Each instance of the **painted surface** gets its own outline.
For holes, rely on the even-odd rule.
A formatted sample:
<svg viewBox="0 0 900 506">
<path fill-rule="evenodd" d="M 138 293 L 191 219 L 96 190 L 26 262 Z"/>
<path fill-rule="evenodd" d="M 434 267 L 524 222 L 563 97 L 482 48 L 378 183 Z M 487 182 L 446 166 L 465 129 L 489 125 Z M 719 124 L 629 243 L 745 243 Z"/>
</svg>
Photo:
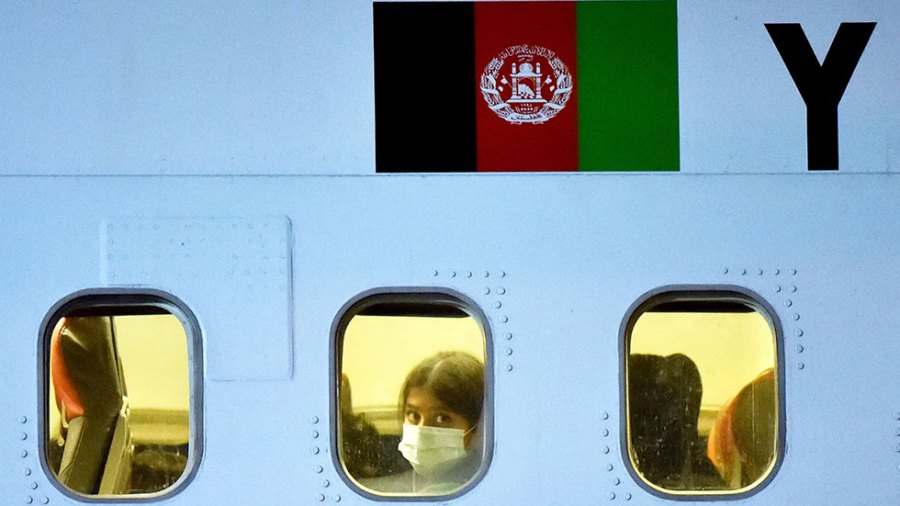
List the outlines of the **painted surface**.
<svg viewBox="0 0 900 506">
<path fill-rule="evenodd" d="M 723 176 L 637 175 L 478 176 L 291 177 L 3 178 L 0 201 L 16 217 L 3 222 L 0 316 L 3 326 L 0 378 L 4 434 L 0 444 L 0 502 L 10 505 L 47 497 L 51 504 L 75 504 L 51 484 L 37 460 L 37 343 L 42 318 L 56 301 L 80 289 L 107 286 L 100 226 L 115 217 L 139 220 L 171 215 L 206 220 L 285 216 L 292 222 L 290 328 L 274 327 L 268 342 L 286 343 L 275 363 L 290 362 L 294 374 L 258 381 L 269 372 L 252 349 L 239 351 L 247 360 L 240 377 L 214 379 L 208 375 L 238 360 L 230 354 L 205 354 L 203 389 L 203 459 L 192 482 L 167 504 L 319 504 L 319 495 L 342 504 L 371 504 L 343 482 L 333 461 L 329 379 L 332 323 L 343 306 L 360 293 L 378 287 L 445 287 L 472 299 L 485 312 L 494 340 L 494 456 L 484 480 L 452 504 L 582 504 L 630 496 L 632 505 L 660 504 L 661 500 L 640 487 L 627 472 L 621 446 L 621 383 L 620 328 L 632 304 L 648 291 L 671 285 L 739 286 L 761 296 L 783 328 L 787 452 L 771 483 L 744 504 L 890 504 L 898 494 L 897 397 L 898 371 L 900 314 L 893 309 L 900 285 L 900 270 L 894 268 L 900 241 L 899 180 L 893 175 L 824 174 Z M 228 321 L 250 326 L 261 317 L 252 305 L 232 305 L 220 312 L 213 304 L 229 276 L 196 269 L 175 277 L 161 270 L 135 271 L 128 284 L 170 290 L 196 312 L 205 351 L 230 342 Z M 243 233 L 223 234 L 222 243 L 202 246 L 214 254 L 238 250 Z M 247 257 L 239 265 L 251 269 L 265 266 L 265 260 Z M 135 261 L 153 261 L 152 250 L 134 249 Z M 234 297 L 252 302 L 254 293 L 237 286 Z"/>
<path fill-rule="evenodd" d="M 136 3 L 65 2 L 38 3 L 13 0 L 0 4 L 0 111 L 0 174 L 372 174 L 375 169 L 375 91 L 373 5 L 370 0 L 259 2 L 243 0 L 225 3 L 208 1 Z M 877 23 L 838 104 L 839 169 L 843 172 L 896 172 L 900 163 L 900 96 L 900 14 L 893 0 L 716 2 L 705 0 L 678 0 L 678 165 L 684 173 L 805 173 L 808 169 L 806 105 L 767 29 L 766 23 L 799 23 L 819 62 L 824 61 L 842 23 Z M 433 122 L 455 121 L 461 113 L 453 109 L 435 112 Z M 447 52 L 442 50 L 428 57 L 438 66 Z"/>
</svg>

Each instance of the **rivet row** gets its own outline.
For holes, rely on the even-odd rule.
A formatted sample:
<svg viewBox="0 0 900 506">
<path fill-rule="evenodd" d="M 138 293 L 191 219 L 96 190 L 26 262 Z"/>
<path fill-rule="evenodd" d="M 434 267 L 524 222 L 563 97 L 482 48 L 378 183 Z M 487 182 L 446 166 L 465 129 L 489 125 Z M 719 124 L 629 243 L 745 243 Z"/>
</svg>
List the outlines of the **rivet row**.
<svg viewBox="0 0 900 506">
<path fill-rule="evenodd" d="M 471 270 L 462 271 L 450 270 L 446 271 L 447 275 L 452 278 L 459 276 L 467 278 L 471 278 L 476 275 Z M 441 275 L 441 271 L 437 269 L 433 269 L 431 272 L 432 277 L 438 277 Z M 481 273 L 481 277 L 488 279 L 492 275 L 490 271 L 484 271 Z M 495 273 L 496 277 L 505 278 L 507 274 L 505 271 L 499 271 Z"/>
<path fill-rule="evenodd" d="M 758 276 L 762 276 L 766 272 L 763 268 L 749 269 L 744 268 L 733 271 L 736 273 L 742 275 L 747 275 L 751 272 Z M 780 276 L 782 272 L 780 268 L 771 269 L 771 273 L 776 276 Z M 721 273 L 726 275 L 732 272 L 731 268 L 725 267 L 721 269 Z M 791 269 L 786 272 L 793 276 L 799 272 L 795 269 Z"/>
<path fill-rule="evenodd" d="M 506 347 L 504 350 L 504 354 L 508 357 L 512 356 L 514 352 L 513 347 Z M 502 334 L 506 341 L 511 341 L 513 338 L 513 333 L 507 331 Z M 508 362 L 504 366 L 504 370 L 509 373 L 514 370 L 514 365 Z M 499 317 L 500 322 L 504 324 L 509 323 L 509 316 L 504 314 Z M 496 294 L 500 295 L 504 295 L 507 290 L 503 287 L 498 287 L 496 290 Z M 502 301 L 497 300 L 493 304 L 494 309 L 499 309 L 503 307 Z M 500 278 L 504 278 L 506 275 L 506 271 L 501 271 L 497 274 Z M 490 294 L 491 289 L 485 286 L 484 291 L 486 295 Z M 485 272 L 486 278 L 488 273 Z"/>
<path fill-rule="evenodd" d="M 318 455 L 322 452 L 322 448 L 318 444 L 318 442 L 314 441 L 314 444 L 310 449 L 312 455 Z M 324 475 L 325 467 L 320 464 L 316 464 L 312 468 L 316 475 Z M 328 478 L 322 476 L 321 479 L 320 484 L 322 488 L 326 489 L 330 487 L 332 483 Z M 310 432 L 310 436 L 313 440 L 317 440 L 319 439 L 321 435 L 319 429 L 313 428 Z M 315 415 L 310 417 L 310 422 L 313 426 L 319 424 L 321 420 L 319 416 Z M 326 499 L 326 495 L 322 493 L 318 493 L 315 497 L 318 502 L 324 502 Z M 334 502 L 339 502 L 341 499 L 339 495 L 334 495 L 332 498 Z"/>
<path fill-rule="evenodd" d="M 893 415 L 893 419 L 899 422 L 900 422 L 900 411 L 896 411 Z M 897 426 L 894 431 L 895 436 L 900 437 L 900 426 Z M 895 450 L 900 453 L 900 444 L 895 445 Z M 896 467 L 899 472 L 900 470 L 900 465 L 899 463 Z"/>
<path fill-rule="evenodd" d="M 611 475 L 610 482 L 612 486 L 617 487 L 623 482 L 620 477 L 615 475 Z M 612 451 L 610 445 L 603 444 L 600 449 L 602 454 L 609 455 Z M 602 436 L 605 438 L 610 436 L 610 431 L 608 427 L 602 426 L 601 431 Z M 600 416 L 602 420 L 609 421 L 611 417 L 609 411 L 603 411 Z M 614 472 L 615 467 L 612 462 L 607 462 L 605 469 L 610 473 Z M 631 494 L 626 491 L 622 493 L 621 497 L 628 502 L 631 498 Z M 617 492 L 610 491 L 608 495 L 609 500 L 615 500 L 617 496 Z"/>
</svg>

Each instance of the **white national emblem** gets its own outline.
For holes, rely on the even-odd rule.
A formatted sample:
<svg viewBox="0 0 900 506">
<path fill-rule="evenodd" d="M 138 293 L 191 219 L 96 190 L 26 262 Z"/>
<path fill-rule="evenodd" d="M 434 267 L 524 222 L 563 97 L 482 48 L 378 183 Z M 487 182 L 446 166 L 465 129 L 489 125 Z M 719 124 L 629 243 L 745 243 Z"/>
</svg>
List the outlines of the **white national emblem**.
<svg viewBox="0 0 900 506">
<path fill-rule="evenodd" d="M 531 45 L 517 45 L 508 47 L 489 62 L 482 73 L 480 81 L 480 89 L 488 107 L 500 117 L 513 124 L 541 124 L 552 118 L 563 109 L 573 88 L 572 76 L 563 62 L 554 52 L 544 47 Z"/>
</svg>

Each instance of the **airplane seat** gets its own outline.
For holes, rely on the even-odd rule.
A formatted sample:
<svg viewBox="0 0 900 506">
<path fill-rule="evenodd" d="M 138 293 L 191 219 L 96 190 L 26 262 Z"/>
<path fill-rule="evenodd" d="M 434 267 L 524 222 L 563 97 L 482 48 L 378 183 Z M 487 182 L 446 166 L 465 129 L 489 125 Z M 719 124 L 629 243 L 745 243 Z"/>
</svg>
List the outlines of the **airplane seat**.
<svg viewBox="0 0 900 506">
<path fill-rule="evenodd" d="M 357 479 L 379 475 L 377 468 L 379 460 L 378 445 L 379 435 L 376 430 L 363 416 L 354 414 L 352 407 L 352 392 L 349 377 L 342 373 L 339 388 L 340 412 L 342 421 L 341 428 L 342 441 L 341 446 L 342 459 L 348 472 Z"/>
<path fill-rule="evenodd" d="M 698 422 L 703 388 L 699 371 L 690 358 L 682 354 L 664 356 L 645 354 L 632 354 L 629 359 L 629 376 L 628 393 L 632 450 L 639 470 L 650 482 L 668 489 L 688 489 L 702 486 L 709 476 L 715 476 L 715 471 L 702 454 L 703 445 L 698 434 Z"/>
<path fill-rule="evenodd" d="M 352 408 L 350 380 L 346 374 L 342 374 L 339 387 L 341 426 L 341 457 L 347 472 L 356 479 L 365 479 L 391 475 L 412 469 L 397 449 L 400 437 L 379 433 L 374 424 L 367 420 L 364 414 L 355 414 Z"/>
<path fill-rule="evenodd" d="M 349 378 L 346 374 L 342 373 L 339 388 L 340 409 L 342 413 L 352 413 L 352 393 Z"/>
<path fill-rule="evenodd" d="M 740 488 L 751 484 L 761 477 L 773 459 L 775 446 L 775 423 L 777 412 L 774 369 L 767 369 L 749 383 L 721 410 L 711 431 L 707 447 L 707 455 L 725 481 L 733 488 Z"/>
<path fill-rule="evenodd" d="M 127 421 L 119 422 L 124 400 L 124 383 L 114 343 L 112 321 L 110 317 L 68 317 L 64 321 L 51 338 L 51 367 L 55 391 L 62 416 L 68 424 L 57 477 L 68 489 L 87 494 L 98 493 L 117 426 L 127 433 Z"/>
</svg>

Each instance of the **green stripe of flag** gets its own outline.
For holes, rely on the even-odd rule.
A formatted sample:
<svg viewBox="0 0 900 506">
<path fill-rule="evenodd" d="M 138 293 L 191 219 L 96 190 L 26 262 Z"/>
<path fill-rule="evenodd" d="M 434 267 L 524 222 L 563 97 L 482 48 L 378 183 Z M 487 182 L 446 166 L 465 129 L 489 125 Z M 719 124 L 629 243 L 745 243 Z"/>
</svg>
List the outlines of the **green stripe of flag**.
<svg viewBox="0 0 900 506">
<path fill-rule="evenodd" d="M 679 171 L 679 141 L 677 19 L 676 2 L 672 0 L 656 1 L 625 1 L 577 2 L 577 15 L 579 130 L 579 163 L 581 171 Z"/>
</svg>

